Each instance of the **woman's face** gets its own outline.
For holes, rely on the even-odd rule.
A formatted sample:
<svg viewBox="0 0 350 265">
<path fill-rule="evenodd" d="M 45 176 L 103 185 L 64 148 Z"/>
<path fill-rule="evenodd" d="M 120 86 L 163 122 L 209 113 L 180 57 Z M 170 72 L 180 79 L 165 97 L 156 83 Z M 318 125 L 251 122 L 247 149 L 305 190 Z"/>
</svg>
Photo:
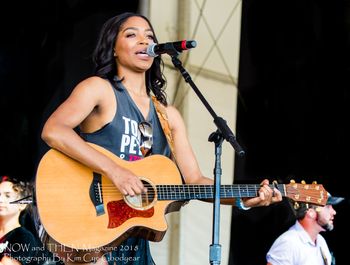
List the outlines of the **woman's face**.
<svg viewBox="0 0 350 265">
<path fill-rule="evenodd" d="M 19 215 L 20 211 L 23 210 L 23 205 L 17 204 L 10 204 L 10 202 L 12 202 L 16 200 L 20 197 L 19 193 L 14 190 L 13 187 L 13 183 L 8 181 L 5 181 L 0 183 L 0 218 L 6 216 L 10 217 L 11 216 L 15 216 Z"/>
<path fill-rule="evenodd" d="M 153 57 L 148 56 L 146 52 L 148 45 L 154 43 L 154 34 L 148 22 L 141 17 L 135 16 L 136 17 L 131 17 L 126 20 L 121 27 L 116 39 L 114 50 L 114 55 L 116 59 L 117 63 L 117 75 L 121 77 L 125 76 L 126 73 L 130 71 L 135 72 L 144 72 L 150 68 L 153 62 Z"/>
</svg>

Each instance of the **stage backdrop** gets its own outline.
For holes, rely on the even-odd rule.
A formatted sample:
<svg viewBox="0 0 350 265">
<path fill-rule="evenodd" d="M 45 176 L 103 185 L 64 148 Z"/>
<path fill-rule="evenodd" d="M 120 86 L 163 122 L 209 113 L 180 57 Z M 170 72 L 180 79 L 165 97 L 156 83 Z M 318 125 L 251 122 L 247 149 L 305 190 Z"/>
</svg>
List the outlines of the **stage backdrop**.
<svg viewBox="0 0 350 265">
<path fill-rule="evenodd" d="M 350 211 L 348 186 L 350 181 L 348 169 L 349 157 L 349 113 L 350 99 L 349 94 L 350 46 L 349 1 L 288 1 L 268 0 L 264 1 L 244 0 L 242 8 L 242 27 L 238 89 L 237 132 L 239 142 L 245 147 L 247 154 L 244 159 L 236 159 L 235 182 L 255 182 L 264 177 L 286 183 L 292 178 L 299 182 L 304 180 L 308 183 L 315 181 L 321 184 L 334 195 L 347 197 L 347 202 L 336 206 L 335 229 L 331 232 L 323 233 L 336 257 L 336 264 L 348 264 L 348 249 L 343 243 L 349 236 L 348 220 Z M 248 213 L 233 211 L 230 264 L 240 265 L 263 264 L 265 255 L 275 238 L 293 222 L 289 206 L 285 203 L 268 208 L 256 209 Z"/>
</svg>

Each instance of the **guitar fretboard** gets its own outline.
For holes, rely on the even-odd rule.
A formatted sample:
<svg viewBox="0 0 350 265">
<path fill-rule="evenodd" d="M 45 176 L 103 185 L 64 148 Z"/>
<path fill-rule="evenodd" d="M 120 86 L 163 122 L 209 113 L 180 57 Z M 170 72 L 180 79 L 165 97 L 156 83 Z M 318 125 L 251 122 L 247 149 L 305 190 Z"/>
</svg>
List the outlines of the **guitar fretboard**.
<svg viewBox="0 0 350 265">
<path fill-rule="evenodd" d="M 180 200 L 203 199 L 210 199 L 214 198 L 215 189 L 214 185 L 156 185 L 159 200 Z M 220 190 L 220 198 L 229 198 L 252 197 L 256 197 L 261 186 L 257 184 L 236 184 L 234 185 L 221 185 Z M 284 184 L 278 184 L 275 186 L 270 184 L 271 190 L 275 187 L 281 192 L 282 196 L 286 196 Z"/>
</svg>

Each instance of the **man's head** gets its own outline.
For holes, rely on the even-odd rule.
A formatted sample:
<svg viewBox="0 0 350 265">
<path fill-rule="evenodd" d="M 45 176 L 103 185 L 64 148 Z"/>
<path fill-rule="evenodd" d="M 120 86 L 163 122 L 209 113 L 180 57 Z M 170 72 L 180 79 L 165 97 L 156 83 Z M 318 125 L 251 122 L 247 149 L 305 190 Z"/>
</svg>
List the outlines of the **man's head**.
<svg viewBox="0 0 350 265">
<path fill-rule="evenodd" d="M 338 204 L 345 199 L 341 197 L 333 197 L 328 192 L 328 197 L 327 202 L 325 206 L 321 206 L 313 204 L 305 203 L 294 203 L 293 208 L 295 215 L 298 220 L 301 220 L 305 218 L 310 218 L 315 220 L 318 224 L 320 226 L 325 230 L 331 231 L 334 227 L 333 221 L 335 214 L 336 216 L 336 212 L 332 206 Z"/>
</svg>

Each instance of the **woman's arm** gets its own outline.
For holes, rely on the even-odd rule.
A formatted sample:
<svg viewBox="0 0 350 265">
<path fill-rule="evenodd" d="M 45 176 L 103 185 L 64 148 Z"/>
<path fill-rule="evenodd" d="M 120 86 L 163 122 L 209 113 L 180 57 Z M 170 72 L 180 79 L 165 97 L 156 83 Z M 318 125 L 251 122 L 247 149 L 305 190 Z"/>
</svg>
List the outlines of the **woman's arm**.
<svg viewBox="0 0 350 265">
<path fill-rule="evenodd" d="M 66 101 L 61 104 L 49 118 L 45 124 L 42 133 L 42 139 L 51 147 L 60 151 L 85 165 L 91 169 L 104 175 L 110 178 L 116 186 L 122 193 L 131 195 L 138 194 L 145 189 L 141 181 L 130 171 L 118 165 L 111 159 L 96 150 L 85 142 L 74 130 L 77 126 L 83 127 L 85 131 L 94 131 L 99 129 L 112 120 L 114 114 L 117 106 L 113 95 L 113 91 L 108 82 L 98 77 L 93 77 L 85 80 L 78 84 Z M 111 107 L 113 101 L 115 108 Z"/>
</svg>

